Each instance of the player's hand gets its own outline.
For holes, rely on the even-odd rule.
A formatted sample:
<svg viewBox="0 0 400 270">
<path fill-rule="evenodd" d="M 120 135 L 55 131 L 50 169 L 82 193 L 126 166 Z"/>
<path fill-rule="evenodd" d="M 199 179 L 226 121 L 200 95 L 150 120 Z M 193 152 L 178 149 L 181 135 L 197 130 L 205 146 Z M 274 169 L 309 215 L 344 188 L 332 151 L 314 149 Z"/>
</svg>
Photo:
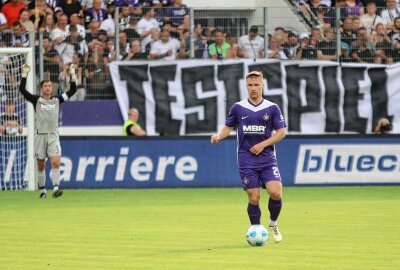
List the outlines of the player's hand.
<svg viewBox="0 0 400 270">
<path fill-rule="evenodd" d="M 22 76 L 23 78 L 27 78 L 29 73 L 31 69 L 30 65 L 26 64 L 25 63 L 22 67 Z"/>
<path fill-rule="evenodd" d="M 69 67 L 69 70 L 71 71 L 69 71 L 71 75 L 74 74 L 76 74 L 76 65 L 75 64 L 71 64 Z"/>
<path fill-rule="evenodd" d="M 71 64 L 69 67 L 69 73 L 71 77 L 71 82 L 75 82 L 76 80 L 76 66 L 75 64 Z"/>
<path fill-rule="evenodd" d="M 261 143 L 257 143 L 259 144 L 254 145 L 250 150 L 251 153 L 255 155 L 258 155 L 264 150 L 265 146 Z"/>
<path fill-rule="evenodd" d="M 211 136 L 211 141 L 210 139 L 211 144 L 217 144 L 220 140 L 219 136 L 215 134 Z"/>
</svg>

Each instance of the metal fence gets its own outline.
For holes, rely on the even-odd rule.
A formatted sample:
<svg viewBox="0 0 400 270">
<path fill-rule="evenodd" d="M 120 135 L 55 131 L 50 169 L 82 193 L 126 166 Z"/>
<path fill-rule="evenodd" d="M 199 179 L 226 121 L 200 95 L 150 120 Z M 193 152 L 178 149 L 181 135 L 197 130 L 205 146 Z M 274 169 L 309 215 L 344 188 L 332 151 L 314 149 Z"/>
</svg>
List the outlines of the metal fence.
<svg viewBox="0 0 400 270">
<path fill-rule="evenodd" d="M 389 64 L 400 61 L 400 35 L 400 19 L 394 18 L 389 22 L 383 19 L 384 8 L 380 8 L 382 17 L 377 14 L 371 16 L 365 8 L 364 15 L 351 14 L 345 9 L 327 7 L 313 8 L 305 8 L 294 3 L 282 8 L 271 8 L 261 7 L 244 9 L 240 8 L 181 8 L 178 12 L 164 8 L 142 8 L 140 14 L 130 7 L 124 6 L 108 14 L 101 23 L 86 16 L 74 14 L 68 17 L 60 12 L 56 13 L 57 25 L 53 22 L 52 16 L 44 16 L 35 33 L 35 41 L 31 42 L 25 37 L 24 24 L 11 26 L 11 31 L 2 31 L 0 46 L 36 46 L 36 51 L 38 79 L 50 79 L 54 82 L 54 93 L 65 91 L 68 84 L 68 79 L 65 73 L 71 63 L 78 65 L 78 93 L 74 96 L 75 100 L 94 99 L 115 99 L 115 93 L 111 82 L 108 66 L 111 61 L 164 61 L 193 58 L 202 59 L 227 59 L 250 58 L 256 60 L 260 58 L 270 58 L 284 60 L 318 60 Z M 375 15 L 380 19 L 370 20 Z"/>
</svg>

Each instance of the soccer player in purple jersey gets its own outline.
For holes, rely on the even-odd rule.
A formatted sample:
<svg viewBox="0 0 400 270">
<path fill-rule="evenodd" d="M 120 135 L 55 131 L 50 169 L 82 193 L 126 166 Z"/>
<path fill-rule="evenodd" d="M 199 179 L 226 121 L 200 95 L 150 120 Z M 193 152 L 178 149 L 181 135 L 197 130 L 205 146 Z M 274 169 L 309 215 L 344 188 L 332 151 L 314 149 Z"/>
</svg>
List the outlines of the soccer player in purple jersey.
<svg viewBox="0 0 400 270">
<path fill-rule="evenodd" d="M 211 136 L 211 143 L 216 144 L 221 140 L 229 136 L 234 127 L 237 127 L 238 157 L 238 165 L 243 187 L 247 194 L 249 202 L 247 210 L 251 224 L 261 224 L 261 210 L 259 205 L 260 199 L 260 188 L 265 186 L 266 190 L 270 196 L 268 206 L 270 214 L 270 219 L 269 228 L 276 243 L 282 241 L 282 236 L 277 226 L 277 220 L 282 207 L 282 184 L 276 157 L 274 145 L 281 141 L 285 136 L 285 131 L 286 125 L 280 109 L 277 105 L 263 98 L 263 91 L 264 87 L 263 74 L 257 71 L 252 71 L 246 77 L 246 85 L 248 93 L 248 99 L 235 103 L 232 107 L 223 127 L 215 134 Z"/>
</svg>

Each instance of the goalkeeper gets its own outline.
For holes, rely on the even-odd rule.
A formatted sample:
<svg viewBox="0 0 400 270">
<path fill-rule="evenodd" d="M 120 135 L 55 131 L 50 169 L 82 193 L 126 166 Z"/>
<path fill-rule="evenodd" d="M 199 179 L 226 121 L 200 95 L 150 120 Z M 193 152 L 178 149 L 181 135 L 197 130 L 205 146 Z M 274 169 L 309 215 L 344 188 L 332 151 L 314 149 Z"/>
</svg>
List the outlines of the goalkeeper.
<svg viewBox="0 0 400 270">
<path fill-rule="evenodd" d="M 56 96 L 52 96 L 52 82 L 49 80 L 44 80 L 40 82 L 40 95 L 33 95 L 25 89 L 27 77 L 31 69 L 29 65 L 22 66 L 22 77 L 19 90 L 26 99 L 28 101 L 33 104 L 35 112 L 35 147 L 34 151 L 37 162 L 37 180 L 40 193 L 39 198 L 43 199 L 46 198 L 46 191 L 45 187 L 46 177 L 45 169 L 46 159 L 46 155 L 50 158 L 51 166 L 50 178 L 53 184 L 53 191 L 52 196 L 55 198 L 62 196 L 63 192 L 59 187 L 60 181 L 60 171 L 61 149 L 58 131 L 59 106 L 62 102 L 66 101 L 74 95 L 76 91 L 76 65 L 71 65 L 66 73 L 71 77 L 70 82 L 70 90 L 66 93 Z"/>
</svg>

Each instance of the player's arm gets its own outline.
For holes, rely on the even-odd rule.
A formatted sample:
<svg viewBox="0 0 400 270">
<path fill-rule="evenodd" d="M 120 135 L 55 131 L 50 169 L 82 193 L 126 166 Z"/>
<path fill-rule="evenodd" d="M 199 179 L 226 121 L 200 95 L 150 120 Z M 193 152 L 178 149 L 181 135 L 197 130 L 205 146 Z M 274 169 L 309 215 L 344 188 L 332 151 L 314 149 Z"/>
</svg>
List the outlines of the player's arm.
<svg viewBox="0 0 400 270">
<path fill-rule="evenodd" d="M 219 141 L 224 139 L 228 137 L 230 133 L 233 129 L 235 127 L 229 127 L 231 126 L 224 125 L 218 132 L 217 134 L 213 134 L 211 137 L 211 143 L 213 144 L 217 144 Z"/>
<path fill-rule="evenodd" d="M 26 83 L 28 75 L 31 69 L 29 65 L 23 65 L 22 70 L 22 76 L 19 88 L 19 90 L 26 100 L 30 102 L 35 106 L 38 100 L 39 96 L 34 95 L 30 93 L 26 90 Z"/>
<path fill-rule="evenodd" d="M 271 109 L 273 110 L 272 119 L 272 125 L 275 130 L 275 132 L 272 136 L 265 140 L 257 144 L 250 148 L 250 152 L 254 154 L 255 155 L 259 155 L 265 148 L 276 144 L 282 140 L 286 135 L 286 124 L 283 116 L 279 107 L 275 106 Z"/>
<path fill-rule="evenodd" d="M 75 64 L 71 64 L 69 68 L 69 71 L 67 71 L 67 75 L 70 75 L 70 88 L 68 92 L 64 93 L 58 97 L 61 103 L 68 100 L 75 94 L 77 89 L 76 86 L 76 78 L 77 80 L 76 71 L 76 66 Z"/>
<path fill-rule="evenodd" d="M 274 145 L 283 140 L 286 135 L 286 133 L 285 128 L 281 128 L 277 130 L 276 130 L 275 134 L 274 134 L 269 138 L 253 146 L 249 151 L 255 155 L 259 155 L 265 148 L 269 146 Z"/>
<path fill-rule="evenodd" d="M 226 120 L 225 121 L 225 125 L 221 127 L 217 134 L 213 134 L 211 137 L 211 143 L 213 144 L 217 144 L 219 141 L 224 139 L 228 137 L 230 133 L 233 129 L 236 125 L 237 127 L 238 121 L 236 115 L 237 115 L 236 110 L 236 105 L 233 105 Z"/>
</svg>

